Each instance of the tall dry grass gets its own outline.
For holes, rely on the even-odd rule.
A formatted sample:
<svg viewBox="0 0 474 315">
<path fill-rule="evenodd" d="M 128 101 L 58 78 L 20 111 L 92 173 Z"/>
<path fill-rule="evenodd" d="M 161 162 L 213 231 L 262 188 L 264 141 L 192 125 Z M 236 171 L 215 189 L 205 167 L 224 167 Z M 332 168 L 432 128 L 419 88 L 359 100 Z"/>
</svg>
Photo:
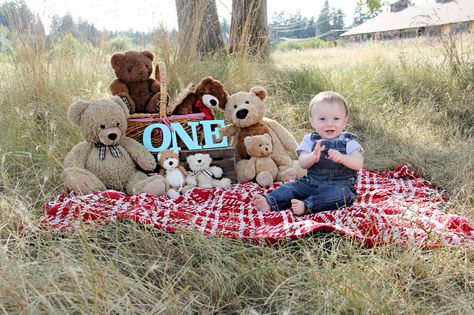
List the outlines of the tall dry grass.
<svg viewBox="0 0 474 315">
<path fill-rule="evenodd" d="M 32 39 L 16 38 L 16 49 L 8 57 L 8 62 L 1 63 L 0 125 L 7 126 L 0 135 L 0 311 L 7 314 L 66 313 L 160 313 L 171 314 L 194 313 L 256 313 L 427 314 L 474 314 L 474 255 L 471 248 L 443 248 L 435 250 L 389 246 L 366 248 L 338 235 L 319 233 L 296 241 L 268 246 L 254 246 L 232 240 L 211 238 L 185 231 L 172 234 L 126 222 L 94 227 L 85 226 L 73 233 L 56 233 L 39 224 L 40 205 L 62 191 L 61 174 L 63 158 L 81 136 L 65 119 L 66 108 L 77 97 L 87 99 L 108 95 L 107 85 L 114 77 L 108 62 L 112 52 L 106 47 L 92 48 L 69 37 L 50 50 L 34 50 L 21 43 Z M 437 49 L 425 42 L 362 45 L 304 52 L 305 64 L 295 62 L 302 53 L 274 54 L 274 63 L 263 63 L 236 57 L 216 57 L 189 64 L 182 64 L 169 34 L 162 32 L 151 50 L 167 63 L 172 93 L 178 92 L 181 86 L 209 74 L 223 81 L 230 93 L 260 84 L 269 89 L 267 116 L 280 120 L 299 140 L 310 128 L 306 116 L 308 102 L 315 93 L 328 89 L 337 90 L 347 97 L 351 105 L 350 130 L 358 134 L 364 146 L 367 167 L 383 169 L 407 162 L 446 192 L 452 200 L 445 209 L 473 218 L 473 161 L 472 156 L 473 78 L 472 47 L 454 42 L 437 43 Z"/>
</svg>

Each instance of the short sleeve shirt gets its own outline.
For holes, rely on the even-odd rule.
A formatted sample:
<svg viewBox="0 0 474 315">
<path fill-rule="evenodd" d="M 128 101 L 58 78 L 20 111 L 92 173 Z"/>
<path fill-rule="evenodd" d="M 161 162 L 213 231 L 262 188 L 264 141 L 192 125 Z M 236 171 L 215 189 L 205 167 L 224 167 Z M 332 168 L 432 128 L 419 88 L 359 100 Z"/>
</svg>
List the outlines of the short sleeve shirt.
<svg viewBox="0 0 474 315">
<path fill-rule="evenodd" d="M 297 147 L 296 151 L 297 157 L 303 151 L 308 152 L 308 153 L 312 151 L 315 141 L 311 140 L 311 134 L 306 134 L 303 138 L 302 142 Z M 356 139 L 352 139 L 347 142 L 346 147 L 346 154 L 350 155 L 353 151 L 357 149 L 363 152 L 363 150 L 361 146 Z M 338 140 L 344 140 L 344 136 L 348 133 L 342 132 L 337 139 Z"/>
</svg>

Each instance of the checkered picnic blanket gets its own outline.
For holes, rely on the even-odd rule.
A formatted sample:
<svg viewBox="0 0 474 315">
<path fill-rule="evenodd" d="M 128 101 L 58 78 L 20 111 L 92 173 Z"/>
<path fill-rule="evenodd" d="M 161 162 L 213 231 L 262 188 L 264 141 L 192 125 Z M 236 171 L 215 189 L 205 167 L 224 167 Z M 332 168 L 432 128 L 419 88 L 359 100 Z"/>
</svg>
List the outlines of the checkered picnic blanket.
<svg viewBox="0 0 474 315">
<path fill-rule="evenodd" d="M 87 195 L 77 195 L 73 193 L 64 193 L 55 200 L 44 204 L 42 222 L 54 229 L 65 230 L 77 229 L 80 225 L 107 224 L 125 219 L 132 220 L 140 224 L 172 232 L 182 229 L 194 230 L 206 235 L 236 239 L 242 239 L 249 242 L 266 244 L 291 240 L 308 235 L 314 230 L 334 231 L 357 240 L 368 246 L 379 244 L 395 244 L 403 246 L 413 245 L 428 248 L 438 247 L 442 245 L 453 246 L 464 244 L 474 247 L 474 229 L 467 219 L 459 215 L 447 213 L 448 207 L 447 199 L 426 180 L 422 178 L 407 165 L 401 165 L 390 171 L 378 172 L 364 169 L 359 172 L 357 201 L 350 207 L 297 217 L 289 211 L 259 213 L 252 205 L 251 199 L 253 194 L 267 192 L 252 181 L 232 185 L 230 189 L 209 189 L 197 188 L 174 200 L 165 196 L 159 197 L 143 194 L 131 196 L 115 191 L 98 192 Z"/>
</svg>

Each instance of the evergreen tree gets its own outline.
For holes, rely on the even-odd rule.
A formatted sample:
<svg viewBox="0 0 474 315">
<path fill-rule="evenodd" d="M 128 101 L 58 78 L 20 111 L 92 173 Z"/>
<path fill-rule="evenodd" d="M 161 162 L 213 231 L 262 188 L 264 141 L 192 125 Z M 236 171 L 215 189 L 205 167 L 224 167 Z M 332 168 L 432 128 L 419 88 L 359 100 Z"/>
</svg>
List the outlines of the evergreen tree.
<svg viewBox="0 0 474 315">
<path fill-rule="evenodd" d="M 225 18 L 224 17 L 220 24 L 221 32 L 223 39 L 225 43 L 228 43 L 229 38 L 230 26 L 229 21 Z"/>
<path fill-rule="evenodd" d="M 324 4 L 321 10 L 317 20 L 316 23 L 316 35 L 323 39 L 327 39 L 331 34 L 332 27 L 331 24 L 331 14 L 329 5 L 328 0 L 325 0 Z"/>
<path fill-rule="evenodd" d="M 333 18 L 333 27 L 334 33 L 336 38 L 338 38 L 341 33 L 342 35 L 343 30 L 345 29 L 345 25 L 344 20 L 345 15 L 342 9 L 340 8 L 336 10 L 334 15 Z"/>
<path fill-rule="evenodd" d="M 65 34 L 74 32 L 73 31 L 74 25 L 74 21 L 72 15 L 69 13 L 62 17 L 61 22 L 61 34 L 65 35 Z"/>
<path fill-rule="evenodd" d="M 367 18 L 364 11 L 363 5 L 358 1 L 355 9 L 353 23 L 352 22 L 352 27 L 355 27 L 365 22 Z"/>
<path fill-rule="evenodd" d="M 27 33 L 44 34 L 44 28 L 42 23 L 38 16 L 34 15 L 23 0 L 17 1 L 7 2 L 3 3 L 0 7 L 0 24 L 4 25 L 10 30 L 21 33 Z"/>
</svg>

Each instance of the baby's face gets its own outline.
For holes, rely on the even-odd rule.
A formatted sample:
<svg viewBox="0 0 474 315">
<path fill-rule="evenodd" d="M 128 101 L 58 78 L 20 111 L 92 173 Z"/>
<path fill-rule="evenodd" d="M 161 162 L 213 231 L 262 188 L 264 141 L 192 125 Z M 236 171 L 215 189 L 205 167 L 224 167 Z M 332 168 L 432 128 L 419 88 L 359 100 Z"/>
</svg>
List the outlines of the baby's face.
<svg viewBox="0 0 474 315">
<path fill-rule="evenodd" d="M 331 140 L 337 138 L 341 134 L 348 122 L 348 117 L 345 109 L 343 105 L 338 103 L 323 102 L 313 106 L 311 110 L 311 114 L 310 121 L 311 125 L 322 138 L 327 140 Z"/>
</svg>

